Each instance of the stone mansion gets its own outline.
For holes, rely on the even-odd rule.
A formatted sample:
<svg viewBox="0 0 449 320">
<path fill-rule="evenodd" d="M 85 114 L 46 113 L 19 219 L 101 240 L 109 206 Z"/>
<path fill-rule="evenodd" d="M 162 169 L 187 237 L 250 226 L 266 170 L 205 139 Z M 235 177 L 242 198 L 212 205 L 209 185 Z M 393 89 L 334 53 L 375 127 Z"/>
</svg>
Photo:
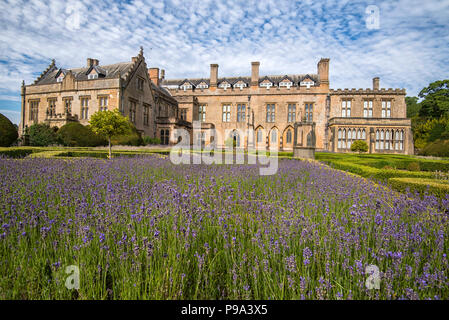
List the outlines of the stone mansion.
<svg viewBox="0 0 449 320">
<path fill-rule="evenodd" d="M 165 79 L 165 72 L 156 68 L 147 68 L 142 48 L 138 55 L 127 62 L 101 66 L 98 60 L 89 58 L 85 67 L 70 69 L 57 68 L 54 61 L 31 85 L 22 84 L 22 111 L 19 129 L 22 135 L 27 127 L 34 123 L 43 122 L 59 127 L 69 121 L 77 121 L 87 125 L 89 118 L 95 111 L 117 108 L 134 123 L 138 131 L 147 136 L 160 138 L 162 144 L 175 144 L 174 128 L 184 128 L 191 132 L 191 139 L 205 145 L 212 142 L 219 147 L 226 144 L 227 139 L 233 139 L 236 147 L 244 148 L 248 146 L 265 149 L 275 145 L 279 150 L 288 151 L 293 150 L 297 125 L 312 124 L 314 129 L 314 144 L 319 151 L 350 152 L 351 143 L 356 140 L 366 140 L 370 153 L 392 153 L 413 154 L 413 139 L 410 119 L 406 119 L 405 89 L 380 89 L 379 78 L 373 78 L 373 88 L 361 89 L 331 89 L 329 79 L 329 59 L 321 59 L 317 66 L 317 73 L 259 76 L 259 62 L 251 62 L 251 76 L 218 77 L 218 64 L 210 64 L 210 78 Z M 192 121 L 201 121 L 200 133 L 194 138 L 192 131 Z M 254 135 L 245 135 L 252 130 Z"/>
</svg>

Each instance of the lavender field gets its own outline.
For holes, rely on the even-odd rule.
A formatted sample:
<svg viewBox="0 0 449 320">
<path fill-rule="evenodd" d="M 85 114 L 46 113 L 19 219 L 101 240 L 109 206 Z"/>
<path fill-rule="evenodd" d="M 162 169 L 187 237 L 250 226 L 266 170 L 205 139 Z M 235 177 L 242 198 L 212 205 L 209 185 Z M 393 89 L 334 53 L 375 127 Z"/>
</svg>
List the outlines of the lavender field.
<svg viewBox="0 0 449 320">
<path fill-rule="evenodd" d="M 294 160 L 280 160 L 278 174 L 271 176 L 260 176 L 256 165 L 172 165 L 168 159 L 148 156 L 139 158 L 95 159 L 0 159 L 0 299 L 445 299 L 449 299 L 448 232 L 449 195 L 441 201 L 431 196 L 420 197 L 410 194 L 401 194 L 367 180 L 316 163 Z M 66 277 L 65 268 L 71 265 L 79 266 L 81 288 L 69 290 L 65 286 Z M 369 275 L 365 273 L 367 265 L 376 265 L 380 272 L 380 289 L 367 289 L 365 283 Z"/>
</svg>

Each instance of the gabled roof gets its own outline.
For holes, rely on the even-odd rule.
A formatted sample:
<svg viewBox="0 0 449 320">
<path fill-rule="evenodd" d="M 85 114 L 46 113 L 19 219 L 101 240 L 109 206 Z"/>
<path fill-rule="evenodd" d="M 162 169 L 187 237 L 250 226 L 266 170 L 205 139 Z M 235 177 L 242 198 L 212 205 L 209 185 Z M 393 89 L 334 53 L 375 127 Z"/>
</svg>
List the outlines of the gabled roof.
<svg viewBox="0 0 449 320">
<path fill-rule="evenodd" d="M 231 85 L 231 87 L 233 83 L 231 82 L 233 81 L 226 78 L 222 78 L 222 79 L 219 80 L 221 81 L 217 81 L 217 85 L 219 85 L 226 82 L 227 83 Z"/>
<path fill-rule="evenodd" d="M 237 79 L 236 77 L 232 84 L 234 85 L 235 84 L 241 81 L 245 83 L 247 85 L 251 84 L 250 83 L 250 79 L 241 77 L 238 77 Z"/>
<path fill-rule="evenodd" d="M 134 61 L 117 63 L 108 65 L 98 66 L 92 66 L 79 68 L 65 69 L 62 68 L 58 69 L 55 64 L 54 59 L 46 70 L 35 80 L 34 84 L 36 85 L 57 84 L 57 76 L 62 72 L 66 74 L 71 71 L 74 76 L 75 80 L 79 81 L 82 80 L 88 80 L 88 75 L 94 67 L 98 74 L 103 75 L 102 79 L 121 78 L 126 81 L 141 61 L 144 61 L 143 52 L 142 46 L 139 53 Z"/>
<path fill-rule="evenodd" d="M 178 85 L 180 86 L 186 83 L 190 83 L 189 84 L 193 86 L 191 87 L 195 87 L 195 84 L 191 81 L 187 79 L 185 79 Z"/>
<path fill-rule="evenodd" d="M 288 75 L 284 75 L 286 76 L 283 76 L 281 80 L 278 81 L 278 83 L 283 82 L 281 81 L 287 80 L 291 81 L 293 84 L 294 82 Z"/>
<path fill-rule="evenodd" d="M 315 78 L 314 80 L 313 77 L 308 74 L 306 74 L 306 75 L 300 78 L 299 81 L 300 82 L 305 81 L 303 80 L 309 79 L 315 82 L 316 82 Z"/>
<path fill-rule="evenodd" d="M 86 71 L 86 75 L 89 75 L 93 69 L 94 70 L 99 74 L 99 75 L 106 76 L 107 72 L 107 71 L 99 66 L 92 66 Z"/>
<path fill-rule="evenodd" d="M 209 87 L 210 83 L 209 79 L 200 79 L 198 80 L 194 80 L 192 81 L 195 85 L 196 86 L 204 82 L 206 84 L 207 84 Z"/>
<path fill-rule="evenodd" d="M 264 76 L 264 77 L 259 79 L 259 84 L 263 82 L 268 80 L 269 81 L 274 84 L 276 84 L 276 82 L 269 77 L 268 76 Z"/>
</svg>

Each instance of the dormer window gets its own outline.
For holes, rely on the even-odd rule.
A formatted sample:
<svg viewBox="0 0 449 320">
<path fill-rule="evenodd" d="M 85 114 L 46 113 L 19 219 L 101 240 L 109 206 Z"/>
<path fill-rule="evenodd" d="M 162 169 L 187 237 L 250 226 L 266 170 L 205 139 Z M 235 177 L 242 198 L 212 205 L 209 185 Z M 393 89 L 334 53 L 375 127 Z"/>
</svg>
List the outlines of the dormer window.
<svg viewBox="0 0 449 320">
<path fill-rule="evenodd" d="M 314 81 L 313 81 L 309 79 L 306 79 L 300 82 L 300 86 L 306 86 L 307 88 L 308 89 L 315 84 Z"/>
<path fill-rule="evenodd" d="M 286 87 L 288 89 L 293 86 L 293 83 L 290 81 L 283 81 L 279 83 L 279 87 Z"/>
<path fill-rule="evenodd" d="M 188 83 L 185 83 L 181 85 L 180 88 L 185 91 L 188 90 L 192 89 L 192 85 Z"/>
<path fill-rule="evenodd" d="M 240 88 L 240 90 L 241 90 L 246 87 L 247 87 L 247 84 L 244 82 L 239 82 L 235 84 L 234 85 L 235 88 Z"/>
<path fill-rule="evenodd" d="M 137 84 L 138 90 L 139 90 L 143 91 L 144 87 L 144 79 L 143 79 L 139 77 L 137 79 Z"/>
<path fill-rule="evenodd" d="M 208 88 L 208 85 L 206 83 L 202 82 L 200 83 L 195 87 L 200 89 L 204 89 Z"/>
<path fill-rule="evenodd" d="M 273 84 L 272 82 L 262 82 L 261 84 L 260 82 L 260 87 L 266 87 L 267 89 L 267 90 L 274 85 Z"/>
<path fill-rule="evenodd" d="M 228 90 L 226 89 L 231 87 L 231 84 L 227 82 L 223 82 L 219 84 L 219 88 L 221 88 L 225 90 Z"/>
<path fill-rule="evenodd" d="M 90 74 L 88 75 L 88 79 L 98 79 L 98 74 L 94 73 L 95 74 Z"/>
</svg>

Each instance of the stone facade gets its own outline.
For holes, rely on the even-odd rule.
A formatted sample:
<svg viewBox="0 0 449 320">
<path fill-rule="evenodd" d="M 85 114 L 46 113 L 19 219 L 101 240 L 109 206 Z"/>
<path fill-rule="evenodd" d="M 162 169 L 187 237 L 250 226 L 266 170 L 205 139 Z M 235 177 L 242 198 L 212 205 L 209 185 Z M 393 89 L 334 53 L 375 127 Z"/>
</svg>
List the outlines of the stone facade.
<svg viewBox="0 0 449 320">
<path fill-rule="evenodd" d="M 214 140 L 219 147 L 226 145 L 227 139 L 234 139 L 238 147 L 254 146 L 258 148 L 269 148 L 276 145 L 281 150 L 293 151 L 295 130 L 295 123 L 313 123 L 316 148 L 321 151 L 349 152 L 352 141 L 359 139 L 366 140 L 372 152 L 413 154 L 413 142 L 410 119 L 406 119 L 405 89 L 379 89 L 379 78 L 373 78 L 373 89 L 357 89 L 334 90 L 329 88 L 329 59 L 322 59 L 318 62 L 316 74 L 299 74 L 279 76 L 259 76 L 259 62 L 251 62 L 251 76 L 218 78 L 218 64 L 210 64 L 210 77 L 206 79 L 162 79 L 162 87 L 166 88 L 178 102 L 181 117 L 190 122 L 197 120 L 202 121 L 202 142 L 207 144 Z M 209 138 L 209 129 L 216 129 L 217 138 Z M 250 128 L 254 130 L 256 135 L 247 137 Z"/>
<path fill-rule="evenodd" d="M 22 85 L 22 105 L 21 122 L 19 126 L 20 134 L 24 133 L 26 127 L 36 123 L 47 123 L 51 126 L 59 127 L 70 121 L 79 121 L 82 125 L 87 125 L 91 115 L 100 110 L 106 110 L 119 109 L 123 115 L 127 116 L 141 134 L 146 136 L 163 138 L 166 144 L 176 142 L 171 139 L 173 128 L 189 124 L 178 119 L 178 104 L 168 91 L 159 86 L 159 80 L 151 81 L 152 69 L 148 69 L 141 49 L 139 54 L 128 62 L 102 66 L 97 59 L 88 58 L 86 67 L 70 69 L 57 68 L 54 60 L 32 85 Z M 170 119 L 167 124 L 166 118 Z"/>
</svg>

